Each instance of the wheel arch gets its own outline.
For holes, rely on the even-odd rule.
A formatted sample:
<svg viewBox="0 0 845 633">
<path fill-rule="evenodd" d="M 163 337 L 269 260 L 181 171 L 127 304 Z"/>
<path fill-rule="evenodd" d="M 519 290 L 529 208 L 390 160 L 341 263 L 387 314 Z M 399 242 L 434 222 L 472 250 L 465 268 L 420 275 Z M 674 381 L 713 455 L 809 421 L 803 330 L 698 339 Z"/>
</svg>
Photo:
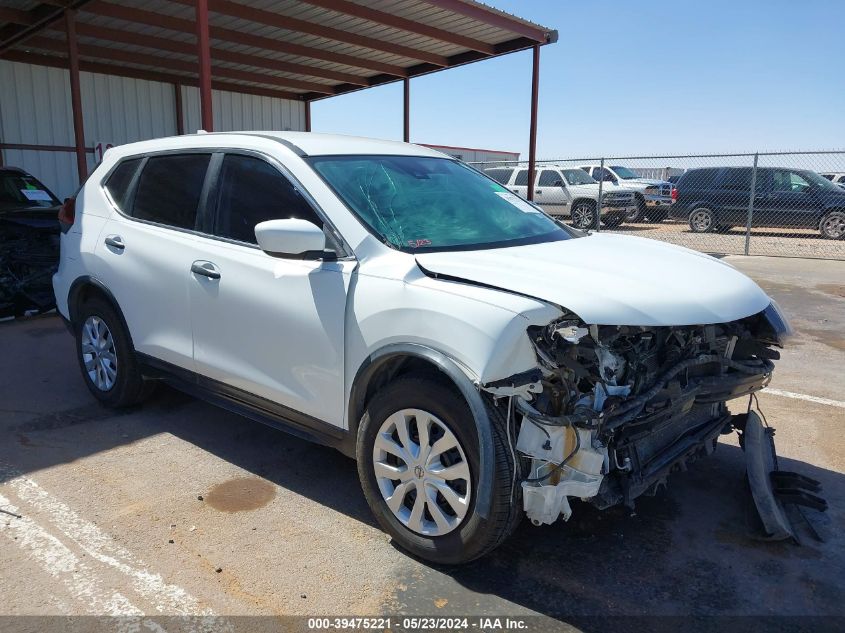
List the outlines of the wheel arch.
<svg viewBox="0 0 845 633">
<path fill-rule="evenodd" d="M 597 205 L 597 201 L 591 198 L 582 196 L 574 198 L 570 205 L 570 209 L 574 208 L 578 204 L 585 202 L 589 204 L 595 208 Z"/>
<path fill-rule="evenodd" d="M 415 373 L 432 375 L 455 389 L 468 405 L 476 427 L 479 444 L 478 494 L 476 498 L 476 510 L 482 518 L 488 518 L 491 511 L 495 456 L 491 424 L 483 398 L 477 387 L 457 361 L 436 349 L 415 343 L 399 343 L 387 345 L 370 354 L 359 367 L 350 390 L 347 412 L 349 438 L 354 444 L 360 422 L 370 400 L 378 389 L 399 376 Z"/>
<path fill-rule="evenodd" d="M 114 309 L 120 320 L 121 324 L 129 339 L 129 344 L 133 345 L 130 331 L 124 315 L 117 300 L 108 288 L 98 279 L 86 275 L 78 278 L 72 283 L 68 295 L 68 311 L 71 324 L 75 323 L 76 317 L 84 302 L 94 297 L 98 297 L 105 301 Z"/>
</svg>

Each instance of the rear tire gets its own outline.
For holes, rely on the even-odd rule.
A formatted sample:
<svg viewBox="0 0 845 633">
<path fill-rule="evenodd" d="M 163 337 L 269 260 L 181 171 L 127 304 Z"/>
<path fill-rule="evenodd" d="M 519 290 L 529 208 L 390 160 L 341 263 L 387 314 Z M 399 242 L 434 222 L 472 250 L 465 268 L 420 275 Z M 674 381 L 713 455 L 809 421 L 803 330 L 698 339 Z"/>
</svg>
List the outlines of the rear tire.
<svg viewBox="0 0 845 633">
<path fill-rule="evenodd" d="M 86 385 L 94 397 L 106 406 L 117 408 L 127 407 L 139 403 L 151 393 L 155 383 L 143 379 L 129 335 L 116 311 L 108 302 L 96 297 L 85 302 L 75 316 L 73 327 L 76 338 L 77 359 Z"/>
<path fill-rule="evenodd" d="M 623 224 L 626 220 L 625 216 L 612 216 L 604 219 L 603 221 L 605 225 L 609 228 L 617 228 Z"/>
<path fill-rule="evenodd" d="M 689 217 L 689 224 L 692 231 L 696 233 L 705 233 L 714 230 L 716 223 L 716 219 L 715 215 L 711 209 L 704 207 L 699 207 L 691 210 Z"/>
<path fill-rule="evenodd" d="M 514 530 L 522 514 L 520 471 L 514 476 L 514 464 L 508 444 L 504 406 L 487 406 L 492 427 L 495 456 L 492 506 L 489 518 L 483 519 L 474 511 L 478 485 L 479 451 L 476 427 L 468 405 L 457 392 L 434 377 L 405 375 L 380 390 L 369 403 L 358 430 L 356 452 L 359 476 L 365 497 L 381 527 L 402 547 L 417 557 L 439 564 L 460 564 L 482 556 L 501 544 Z M 446 468 L 454 476 L 444 488 L 444 478 L 436 474 Z M 437 453 L 428 451 L 438 445 L 456 447 Z"/>
<path fill-rule="evenodd" d="M 821 234 L 824 238 L 838 240 L 845 239 L 845 211 L 831 211 L 824 215 L 819 224 L 819 229 Z"/>
</svg>

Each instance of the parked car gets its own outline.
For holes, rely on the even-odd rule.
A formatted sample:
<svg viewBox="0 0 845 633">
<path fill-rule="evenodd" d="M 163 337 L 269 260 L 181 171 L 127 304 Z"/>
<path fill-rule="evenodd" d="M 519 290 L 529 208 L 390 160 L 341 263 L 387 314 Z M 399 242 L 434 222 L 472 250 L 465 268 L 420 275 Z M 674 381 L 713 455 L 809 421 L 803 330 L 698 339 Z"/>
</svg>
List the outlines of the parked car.
<svg viewBox="0 0 845 633">
<path fill-rule="evenodd" d="M 53 193 L 33 176 L 22 170 L 14 167 L 0 167 L 0 318 L 45 311 L 54 308 L 54 301 L 51 278 L 58 265 L 59 225 L 56 218 L 59 201 Z"/>
<path fill-rule="evenodd" d="M 764 435 L 755 415 L 730 416 L 725 402 L 760 390 L 770 381 L 775 351 L 789 333 L 786 321 L 766 293 L 736 269 L 713 258 L 653 240 L 578 231 L 553 220 L 492 179 L 445 154 L 420 146 L 334 135 L 264 132 L 190 135 L 128 144 L 109 150 L 76 196 L 61 207 L 61 262 L 53 281 L 58 309 L 76 338 L 76 354 L 84 383 L 96 399 L 112 408 L 138 404 L 159 379 L 256 420 L 334 447 L 355 458 L 364 495 L 379 523 L 404 549 L 433 562 L 460 563 L 485 554 L 511 534 L 524 512 L 536 525 L 572 515 L 569 498 L 584 499 L 601 508 L 632 500 L 663 485 L 669 473 L 714 450 L 718 436 L 733 426 Z M 745 451 L 771 456 L 768 444 L 761 453 L 749 439 Z"/>
<path fill-rule="evenodd" d="M 568 217 L 573 226 L 583 229 L 595 227 L 599 192 L 599 184 L 581 169 L 545 164 L 537 168 L 537 174 L 535 178 L 534 201 L 549 215 Z M 610 228 L 621 226 L 627 216 L 637 208 L 633 193 L 609 182 L 602 185 L 602 199 L 601 221 Z M 485 173 L 522 197 L 527 197 L 528 170 L 524 168 L 507 167 L 486 169 Z"/>
<path fill-rule="evenodd" d="M 625 218 L 627 222 L 637 222 L 647 220 L 654 222 L 661 222 L 667 218 L 673 202 L 671 194 L 673 184 L 663 180 L 640 177 L 630 169 L 621 165 L 613 165 L 601 167 L 600 165 L 584 165 L 580 167 L 588 172 L 594 179 L 616 184 L 635 192 L 637 208 Z"/>
<path fill-rule="evenodd" d="M 752 227 L 812 228 L 819 230 L 822 236 L 831 239 L 845 239 L 845 191 L 818 174 L 808 170 L 763 167 L 757 169 L 754 197 Z M 693 232 L 726 231 L 735 226 L 747 225 L 752 179 L 752 167 L 722 167 L 714 168 L 691 169 L 684 174 L 677 184 L 677 200 L 671 213 L 674 218 L 688 221 Z"/>
<path fill-rule="evenodd" d="M 821 176 L 832 182 L 840 187 L 845 188 L 845 172 L 824 172 L 820 174 Z"/>
</svg>

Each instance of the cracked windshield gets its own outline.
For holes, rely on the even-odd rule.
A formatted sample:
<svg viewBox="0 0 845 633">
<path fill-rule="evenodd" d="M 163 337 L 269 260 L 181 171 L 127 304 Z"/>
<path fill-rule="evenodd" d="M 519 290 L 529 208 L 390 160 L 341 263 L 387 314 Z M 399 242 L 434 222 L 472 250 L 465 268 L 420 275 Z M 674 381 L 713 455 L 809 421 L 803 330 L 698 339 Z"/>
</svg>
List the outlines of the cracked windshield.
<svg viewBox="0 0 845 633">
<path fill-rule="evenodd" d="M 402 156 L 333 156 L 310 158 L 311 165 L 363 222 L 387 244 L 403 250 L 456 250 L 512 246 L 567 239 L 573 236 L 535 207 L 492 180 L 453 160 L 430 157 Z"/>
</svg>

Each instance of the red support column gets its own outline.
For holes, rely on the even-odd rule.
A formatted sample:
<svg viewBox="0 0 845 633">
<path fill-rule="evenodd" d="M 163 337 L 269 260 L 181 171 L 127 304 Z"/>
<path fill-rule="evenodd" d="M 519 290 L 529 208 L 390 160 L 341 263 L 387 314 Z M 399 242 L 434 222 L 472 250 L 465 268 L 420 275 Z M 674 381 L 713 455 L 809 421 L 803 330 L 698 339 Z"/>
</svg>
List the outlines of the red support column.
<svg viewBox="0 0 845 633">
<path fill-rule="evenodd" d="M 213 123 L 211 78 L 210 42 L 208 12 L 208 0 L 196 0 L 196 18 L 199 76 L 199 85 L 201 108 L 201 128 L 208 132 L 213 132 Z"/>
<path fill-rule="evenodd" d="M 305 104 L 305 132 L 311 132 L 311 102 L 306 99 Z"/>
<path fill-rule="evenodd" d="M 403 117 L 403 139 L 406 143 L 410 142 L 410 81 L 407 77 L 403 79 L 404 106 Z"/>
<path fill-rule="evenodd" d="M 182 94 L 181 89 L 181 85 L 175 82 L 173 85 L 174 90 L 175 106 L 176 131 L 177 135 L 184 135 L 184 116 Z"/>
<path fill-rule="evenodd" d="M 533 46 L 532 84 L 529 141 L 529 154 L 528 177 L 527 200 L 534 200 L 534 194 L 536 167 L 536 150 L 537 128 L 539 85 L 540 51 L 540 44 Z"/>
<path fill-rule="evenodd" d="M 79 72 L 79 61 L 77 45 L 76 24 L 76 10 L 68 9 L 65 13 L 66 36 L 71 97 L 72 118 L 73 122 L 78 175 L 80 185 L 87 177 L 87 162 L 86 155 Z"/>
</svg>

